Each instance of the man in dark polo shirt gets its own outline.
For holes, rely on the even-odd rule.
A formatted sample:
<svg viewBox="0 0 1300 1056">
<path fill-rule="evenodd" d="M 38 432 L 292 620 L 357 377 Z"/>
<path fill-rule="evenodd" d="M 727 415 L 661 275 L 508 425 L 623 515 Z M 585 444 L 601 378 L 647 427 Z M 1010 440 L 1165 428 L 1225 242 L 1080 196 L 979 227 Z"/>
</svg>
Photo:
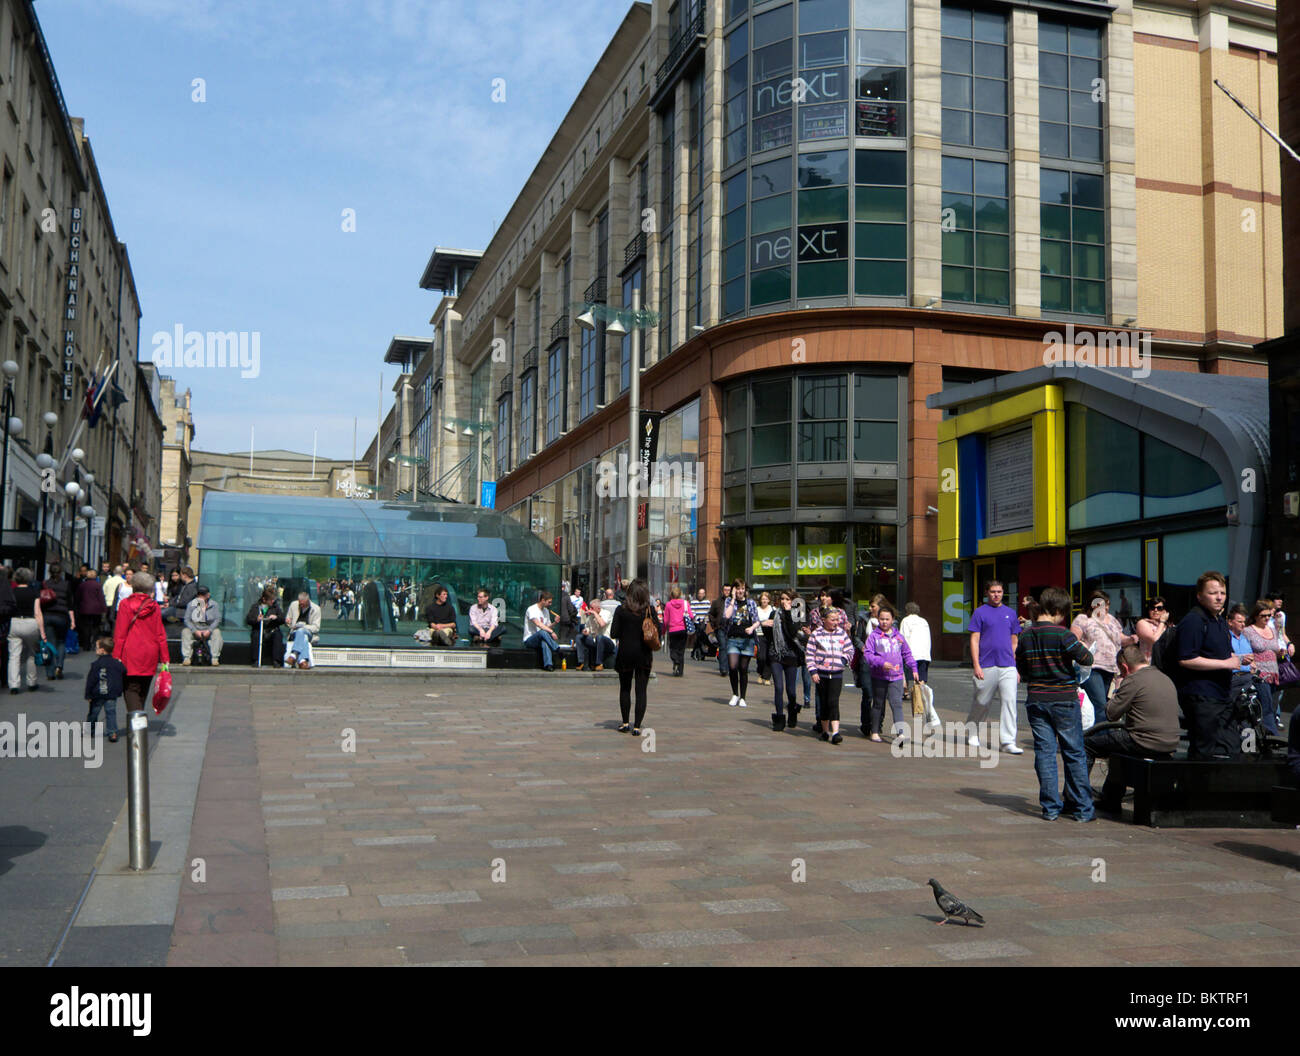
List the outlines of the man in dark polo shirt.
<svg viewBox="0 0 1300 1056">
<path fill-rule="evenodd" d="M 1240 662 L 1233 652 L 1229 630 L 1223 614 L 1227 595 L 1226 578 L 1216 571 L 1207 571 L 1197 579 L 1197 602 L 1177 626 L 1177 659 L 1181 676 L 1178 680 L 1178 702 L 1188 725 L 1189 759 L 1238 758 L 1242 752 L 1239 734 L 1233 721 L 1230 688 L 1232 676 Z"/>
<path fill-rule="evenodd" d="M 424 616 L 431 633 L 431 645 L 435 647 L 453 647 L 457 637 L 457 622 L 455 610 L 448 601 L 449 593 L 440 583 L 435 586 L 433 600 L 426 608 Z"/>
<path fill-rule="evenodd" d="M 1117 754 L 1138 756 L 1144 758 L 1166 758 L 1177 749 L 1179 741 L 1179 704 L 1177 691 L 1172 681 L 1162 672 L 1147 663 L 1140 645 L 1130 644 L 1123 647 L 1118 660 L 1122 681 L 1107 705 L 1106 718 L 1112 722 L 1122 721 L 1122 727 L 1091 728 L 1084 737 L 1089 773 L 1096 758 L 1104 758 Z M 1126 786 L 1120 768 L 1111 766 L 1096 805 L 1098 810 L 1118 814 Z"/>
</svg>

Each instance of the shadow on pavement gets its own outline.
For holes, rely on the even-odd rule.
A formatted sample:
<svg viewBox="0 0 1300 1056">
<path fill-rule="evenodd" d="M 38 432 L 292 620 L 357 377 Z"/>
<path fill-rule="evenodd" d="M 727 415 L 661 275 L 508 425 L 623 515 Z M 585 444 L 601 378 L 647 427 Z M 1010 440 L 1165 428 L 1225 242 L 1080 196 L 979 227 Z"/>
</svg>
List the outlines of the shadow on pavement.
<svg viewBox="0 0 1300 1056">
<path fill-rule="evenodd" d="M 0 876 L 13 869 L 13 859 L 40 849 L 48 839 L 46 834 L 19 825 L 0 827 Z"/>
<path fill-rule="evenodd" d="M 1034 817 L 1041 816 L 1041 807 L 1022 796 L 997 793 L 978 788 L 962 788 L 956 790 L 958 794 L 977 799 L 984 803 L 1002 808 L 1012 812 Z"/>
<path fill-rule="evenodd" d="M 1214 846 L 1229 852 L 1286 868 L 1300 871 L 1300 854 L 1282 850 L 1264 845 L 1245 843 L 1234 841 L 1221 841 Z"/>
</svg>

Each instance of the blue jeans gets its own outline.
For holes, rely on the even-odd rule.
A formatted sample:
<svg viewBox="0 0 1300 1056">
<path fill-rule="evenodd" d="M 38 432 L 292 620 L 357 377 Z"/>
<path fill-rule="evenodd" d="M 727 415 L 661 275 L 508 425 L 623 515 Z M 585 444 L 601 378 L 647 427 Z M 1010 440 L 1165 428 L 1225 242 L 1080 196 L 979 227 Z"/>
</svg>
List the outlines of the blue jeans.
<svg viewBox="0 0 1300 1056">
<path fill-rule="evenodd" d="M 803 707 L 807 708 L 815 705 L 813 690 L 813 684 L 811 680 L 811 673 L 805 665 L 801 665 L 801 672 L 803 688 Z"/>
<path fill-rule="evenodd" d="M 58 614 L 44 615 L 46 635 L 46 640 L 54 650 L 55 656 L 54 662 L 47 672 L 48 677 L 52 678 L 55 669 L 63 669 L 66 652 L 66 640 L 69 628 L 69 620 L 66 615 Z"/>
<path fill-rule="evenodd" d="M 106 717 L 106 734 L 115 734 L 118 729 L 116 710 L 117 698 L 91 698 L 89 705 L 89 709 L 86 721 L 94 725 L 102 708 L 105 713 Z"/>
<path fill-rule="evenodd" d="M 1279 723 L 1280 711 L 1274 704 L 1272 686 L 1261 679 L 1257 682 L 1262 711 L 1262 724 L 1267 732 L 1275 736 L 1281 735 Z"/>
<path fill-rule="evenodd" d="M 793 708 L 797 706 L 797 698 L 798 672 L 800 665 L 784 665 L 774 662 L 771 667 L 771 671 L 774 685 L 774 709 L 778 714 L 788 707 Z"/>
<path fill-rule="evenodd" d="M 718 646 L 718 652 L 717 656 L 720 672 L 724 677 L 728 675 L 729 670 L 727 656 L 727 637 L 720 631 L 716 634 Z"/>
<path fill-rule="evenodd" d="M 537 631 L 523 642 L 524 647 L 540 649 L 543 666 L 548 668 L 553 667 L 553 658 L 557 643 L 548 633 Z"/>
<path fill-rule="evenodd" d="M 297 654 L 298 662 L 305 661 L 312 663 L 311 633 L 304 629 L 299 629 L 292 632 L 291 641 L 286 653 Z"/>
<path fill-rule="evenodd" d="M 584 633 L 577 638 L 575 645 L 579 663 L 584 664 L 590 663 L 592 667 L 603 665 L 614 651 L 614 642 L 602 635 L 592 636 Z"/>
<path fill-rule="evenodd" d="M 1088 766 L 1083 744 L 1084 737 L 1078 701 L 1056 703 L 1031 701 L 1025 706 L 1034 741 L 1034 764 L 1040 787 L 1040 804 L 1045 818 L 1055 818 L 1064 811 L 1082 820 L 1091 820 L 1095 814 L 1088 781 Z M 1063 806 L 1058 790 L 1057 761 L 1058 744 L 1064 765 L 1066 802 Z"/>
</svg>

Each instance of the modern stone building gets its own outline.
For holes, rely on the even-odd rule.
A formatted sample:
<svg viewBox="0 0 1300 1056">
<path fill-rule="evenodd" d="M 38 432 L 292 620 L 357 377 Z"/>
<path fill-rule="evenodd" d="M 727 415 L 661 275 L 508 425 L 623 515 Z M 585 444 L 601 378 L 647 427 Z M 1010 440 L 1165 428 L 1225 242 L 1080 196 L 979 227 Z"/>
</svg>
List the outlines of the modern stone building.
<svg viewBox="0 0 1300 1056">
<path fill-rule="evenodd" d="M 132 521 L 133 403 L 139 379 L 136 368 L 140 308 L 126 246 L 118 239 L 91 145 L 80 120 L 69 116 L 46 43 L 31 0 L 0 1 L 0 171 L 0 359 L 18 366 L 12 382 L 15 416 L 23 422 L 22 433 L 10 437 L 1 529 L 6 531 L 1 549 L 11 560 L 46 560 L 70 545 L 69 560 L 124 555 L 127 542 L 140 526 Z M 79 429 L 89 383 L 115 363 L 119 364 L 97 425 Z M 74 479 L 83 487 L 84 505 L 68 501 L 63 488 Z M 42 464 L 47 452 L 54 461 L 54 475 L 45 479 L 58 490 L 42 490 Z M 79 447 L 86 453 L 79 466 L 64 456 Z M 86 506 L 95 508 L 93 519 L 78 515 Z"/>
<path fill-rule="evenodd" d="M 632 5 L 487 248 L 470 261 L 434 255 L 427 270 L 473 264 L 435 314 L 434 381 L 415 395 L 435 437 L 448 421 L 473 423 L 452 458 L 464 459 L 483 414 L 498 504 L 562 555 L 570 578 L 591 588 L 624 577 L 626 499 L 608 493 L 600 472 L 626 453 L 632 335 L 641 335 L 641 407 L 660 414 L 658 460 L 701 469 L 698 476 L 668 475 L 638 510 L 638 569 L 659 593 L 675 582 L 716 592 L 721 579 L 740 576 L 765 588 L 835 586 L 862 600 L 876 591 L 938 610 L 938 429 L 946 411 L 926 398 L 963 383 L 1043 366 L 1066 338 L 1072 352 L 1102 343 L 1112 366 L 1147 350 L 1156 369 L 1263 377 L 1259 341 L 1282 334 L 1278 153 L 1213 83 L 1218 77 L 1268 122 L 1279 118 L 1274 5 L 1212 0 L 1032 0 L 942 3 L 938 0 L 661 0 Z"/>
</svg>

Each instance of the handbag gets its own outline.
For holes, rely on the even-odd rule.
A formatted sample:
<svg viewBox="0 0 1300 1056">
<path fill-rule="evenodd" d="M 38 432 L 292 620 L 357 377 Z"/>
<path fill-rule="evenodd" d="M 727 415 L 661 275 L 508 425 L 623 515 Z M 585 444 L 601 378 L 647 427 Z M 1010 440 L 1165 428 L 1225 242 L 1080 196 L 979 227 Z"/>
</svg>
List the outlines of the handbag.
<svg viewBox="0 0 1300 1056">
<path fill-rule="evenodd" d="M 1286 687 L 1300 683 L 1300 671 L 1290 657 L 1282 657 L 1278 663 L 1279 687 Z"/>
<path fill-rule="evenodd" d="M 39 599 L 42 606 L 46 606 L 55 602 L 56 598 L 55 592 L 50 587 L 43 587 L 40 592 Z"/>
<path fill-rule="evenodd" d="M 47 668 L 55 662 L 56 656 L 54 649 L 49 645 L 48 641 L 42 640 L 40 643 L 36 658 L 39 665 Z"/>
<path fill-rule="evenodd" d="M 643 643 L 649 651 L 658 651 L 661 647 L 660 631 L 648 609 L 642 621 L 642 633 Z"/>
<path fill-rule="evenodd" d="M 66 654 L 71 655 L 79 653 L 80 649 L 78 634 L 75 630 L 70 628 L 65 637 L 65 650 Z"/>
<path fill-rule="evenodd" d="M 172 693 L 172 678 L 168 669 L 165 667 L 157 676 L 154 688 L 153 699 L 153 709 L 156 715 L 161 715 L 170 701 Z"/>
</svg>

